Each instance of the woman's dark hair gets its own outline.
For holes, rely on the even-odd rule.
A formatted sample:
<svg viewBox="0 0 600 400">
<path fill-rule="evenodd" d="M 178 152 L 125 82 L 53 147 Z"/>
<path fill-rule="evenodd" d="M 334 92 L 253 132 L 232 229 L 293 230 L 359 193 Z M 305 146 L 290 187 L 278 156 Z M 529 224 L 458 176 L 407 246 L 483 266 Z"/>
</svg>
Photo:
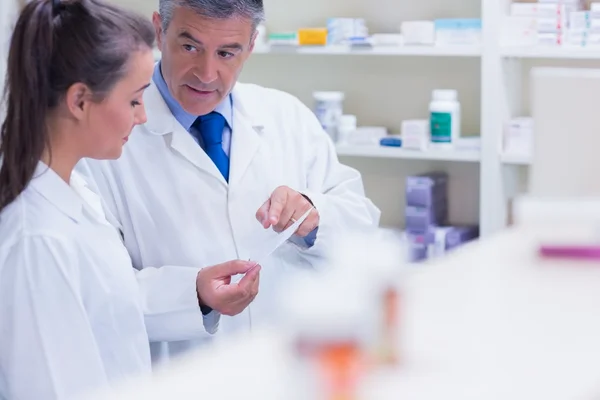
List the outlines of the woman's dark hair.
<svg viewBox="0 0 600 400">
<path fill-rule="evenodd" d="M 102 101 L 120 79 L 126 74 L 130 55 L 136 51 L 153 48 L 155 33 L 151 22 L 142 16 L 96 0 L 32 0 L 25 6 L 17 22 L 12 36 L 9 53 L 5 92 L 6 118 L 0 130 L 0 211 L 17 198 L 30 182 L 40 159 L 49 143 L 47 127 L 47 115 L 57 107 L 69 88 L 76 83 L 86 84 L 94 95 L 94 101 Z"/>
</svg>

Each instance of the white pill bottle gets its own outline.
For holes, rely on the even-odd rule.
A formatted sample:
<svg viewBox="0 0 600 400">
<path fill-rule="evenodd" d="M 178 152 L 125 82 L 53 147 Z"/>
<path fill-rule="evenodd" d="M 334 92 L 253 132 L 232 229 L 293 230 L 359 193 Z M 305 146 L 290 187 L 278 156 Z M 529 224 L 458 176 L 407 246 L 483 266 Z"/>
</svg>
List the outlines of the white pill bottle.
<svg viewBox="0 0 600 400">
<path fill-rule="evenodd" d="M 434 90 L 429 108 L 430 114 L 430 142 L 433 147 L 444 148 L 452 148 L 459 138 L 461 134 L 460 130 L 461 126 L 461 107 L 458 98 L 458 94 L 456 90 Z"/>
<path fill-rule="evenodd" d="M 334 142 L 337 142 L 338 134 L 338 126 L 343 113 L 343 103 L 345 96 L 343 92 L 314 92 L 313 96 L 315 100 L 315 107 L 314 111 L 323 128 L 329 135 Z"/>
</svg>

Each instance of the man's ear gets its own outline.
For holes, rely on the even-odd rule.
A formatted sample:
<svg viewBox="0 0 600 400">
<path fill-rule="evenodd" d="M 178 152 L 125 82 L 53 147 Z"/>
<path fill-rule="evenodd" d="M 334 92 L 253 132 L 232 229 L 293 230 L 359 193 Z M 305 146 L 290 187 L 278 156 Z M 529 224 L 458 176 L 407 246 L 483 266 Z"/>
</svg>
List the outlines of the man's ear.
<svg viewBox="0 0 600 400">
<path fill-rule="evenodd" d="M 90 102 L 92 98 L 92 92 L 85 84 L 81 83 L 75 83 L 68 89 L 65 97 L 66 103 L 67 108 L 73 117 L 78 120 L 82 120 L 86 112 Z"/>
<path fill-rule="evenodd" d="M 162 41 L 163 37 L 162 22 L 162 18 L 158 12 L 154 12 L 152 17 L 152 21 L 155 31 L 158 49 L 162 51 Z"/>
<path fill-rule="evenodd" d="M 255 30 L 252 36 L 250 41 L 249 52 L 252 52 L 254 49 L 256 40 L 259 32 L 257 31 L 259 30 Z"/>
</svg>

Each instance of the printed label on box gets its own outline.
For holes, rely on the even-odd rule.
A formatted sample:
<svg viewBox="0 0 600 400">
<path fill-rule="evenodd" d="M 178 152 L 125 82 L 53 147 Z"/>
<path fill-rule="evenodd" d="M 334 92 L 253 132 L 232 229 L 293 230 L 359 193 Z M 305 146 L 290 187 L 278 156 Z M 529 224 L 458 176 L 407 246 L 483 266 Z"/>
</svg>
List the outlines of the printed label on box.
<svg viewBox="0 0 600 400">
<path fill-rule="evenodd" d="M 445 113 L 431 112 L 431 141 L 434 143 L 452 143 L 452 117 L 451 113 Z"/>
</svg>

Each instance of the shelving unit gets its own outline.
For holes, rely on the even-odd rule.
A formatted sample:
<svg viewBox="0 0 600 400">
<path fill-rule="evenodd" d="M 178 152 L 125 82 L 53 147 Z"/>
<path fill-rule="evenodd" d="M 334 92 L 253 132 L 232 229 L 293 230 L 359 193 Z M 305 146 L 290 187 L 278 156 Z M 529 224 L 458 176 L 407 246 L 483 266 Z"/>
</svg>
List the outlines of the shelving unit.
<svg viewBox="0 0 600 400">
<path fill-rule="evenodd" d="M 506 155 L 506 154 L 501 156 L 502 163 L 506 165 L 516 165 L 527 166 L 531 165 L 531 157 L 527 156 Z"/>
<path fill-rule="evenodd" d="M 382 47 L 360 48 L 344 46 L 258 46 L 253 50 L 253 55 L 274 55 L 278 54 L 287 55 L 301 55 L 362 56 L 423 57 L 471 57 L 475 58 L 481 56 L 481 48 L 477 46 L 456 46 L 452 47 L 422 46 Z M 154 56 L 157 61 L 160 57 L 160 52 L 154 49 Z"/>
<path fill-rule="evenodd" d="M 428 107 L 433 89 L 457 89 L 463 112 L 463 132 L 481 132 L 481 67 L 483 48 L 478 45 L 446 46 L 406 46 L 348 47 L 344 46 L 304 47 L 256 47 L 239 80 L 277 88 L 294 94 L 309 107 L 313 107 L 312 91 L 337 90 L 345 92 L 344 113 L 357 115 L 359 126 L 385 126 L 391 133 L 399 132 L 403 119 L 428 119 Z M 404 188 L 406 176 L 442 170 L 450 175 L 450 222 L 454 224 L 478 224 L 480 220 L 480 172 L 481 150 L 431 150 L 424 152 L 390 147 L 337 145 L 337 152 L 342 162 L 359 170 L 362 174 L 367 194 L 382 211 L 382 225 L 402 228 L 404 224 Z M 428 0 L 424 2 L 400 2 L 389 0 L 375 0 L 368 4 L 360 0 L 332 0 L 328 2 L 309 0 L 307 4 L 266 0 L 267 19 L 266 23 L 268 32 L 287 31 L 303 27 L 320 26 L 331 16 L 364 17 L 371 33 L 398 32 L 399 23 L 408 20 L 446 18 L 480 18 L 482 0 L 466 0 L 449 6 L 446 0 Z"/>
<path fill-rule="evenodd" d="M 480 152 L 469 150 L 430 150 L 426 151 L 408 150 L 400 148 L 377 146 L 371 146 L 357 145 L 353 146 L 345 145 L 337 145 L 337 155 L 351 157 L 359 157 L 382 158 L 412 160 L 445 161 L 454 162 L 459 162 L 478 163 L 480 160 Z"/>
<path fill-rule="evenodd" d="M 338 55 L 361 56 L 413 56 L 436 57 L 481 57 L 481 48 L 478 46 L 454 46 L 450 47 L 434 46 L 411 46 L 395 47 L 389 46 L 371 47 L 329 46 L 260 46 L 255 48 L 253 54 L 287 54 L 310 55 Z"/>
<path fill-rule="evenodd" d="M 503 47 L 501 50 L 501 55 L 506 58 L 529 59 L 554 59 L 558 60 L 562 59 L 569 60 L 600 60 L 600 48 L 588 48 L 557 46 L 555 47 Z"/>
<path fill-rule="evenodd" d="M 529 93 L 531 68 L 541 66 L 580 67 L 600 68 L 600 47 L 552 46 L 521 46 L 509 47 L 499 45 L 501 22 L 508 13 L 511 0 L 483 0 L 484 30 L 484 50 L 482 56 L 483 62 L 486 66 L 481 73 L 487 81 L 487 92 L 495 100 L 482 105 L 486 116 L 482 119 L 483 125 L 485 153 L 482 157 L 482 198 L 485 197 L 485 208 L 489 213 L 486 217 L 482 211 L 482 218 L 486 218 L 485 224 L 491 232 L 503 228 L 509 219 L 507 204 L 516 197 L 526 192 L 528 184 L 529 167 L 532 163 L 531 157 L 517 157 L 500 154 L 492 155 L 492 147 L 501 142 L 503 124 L 512 118 L 530 115 Z"/>
</svg>

